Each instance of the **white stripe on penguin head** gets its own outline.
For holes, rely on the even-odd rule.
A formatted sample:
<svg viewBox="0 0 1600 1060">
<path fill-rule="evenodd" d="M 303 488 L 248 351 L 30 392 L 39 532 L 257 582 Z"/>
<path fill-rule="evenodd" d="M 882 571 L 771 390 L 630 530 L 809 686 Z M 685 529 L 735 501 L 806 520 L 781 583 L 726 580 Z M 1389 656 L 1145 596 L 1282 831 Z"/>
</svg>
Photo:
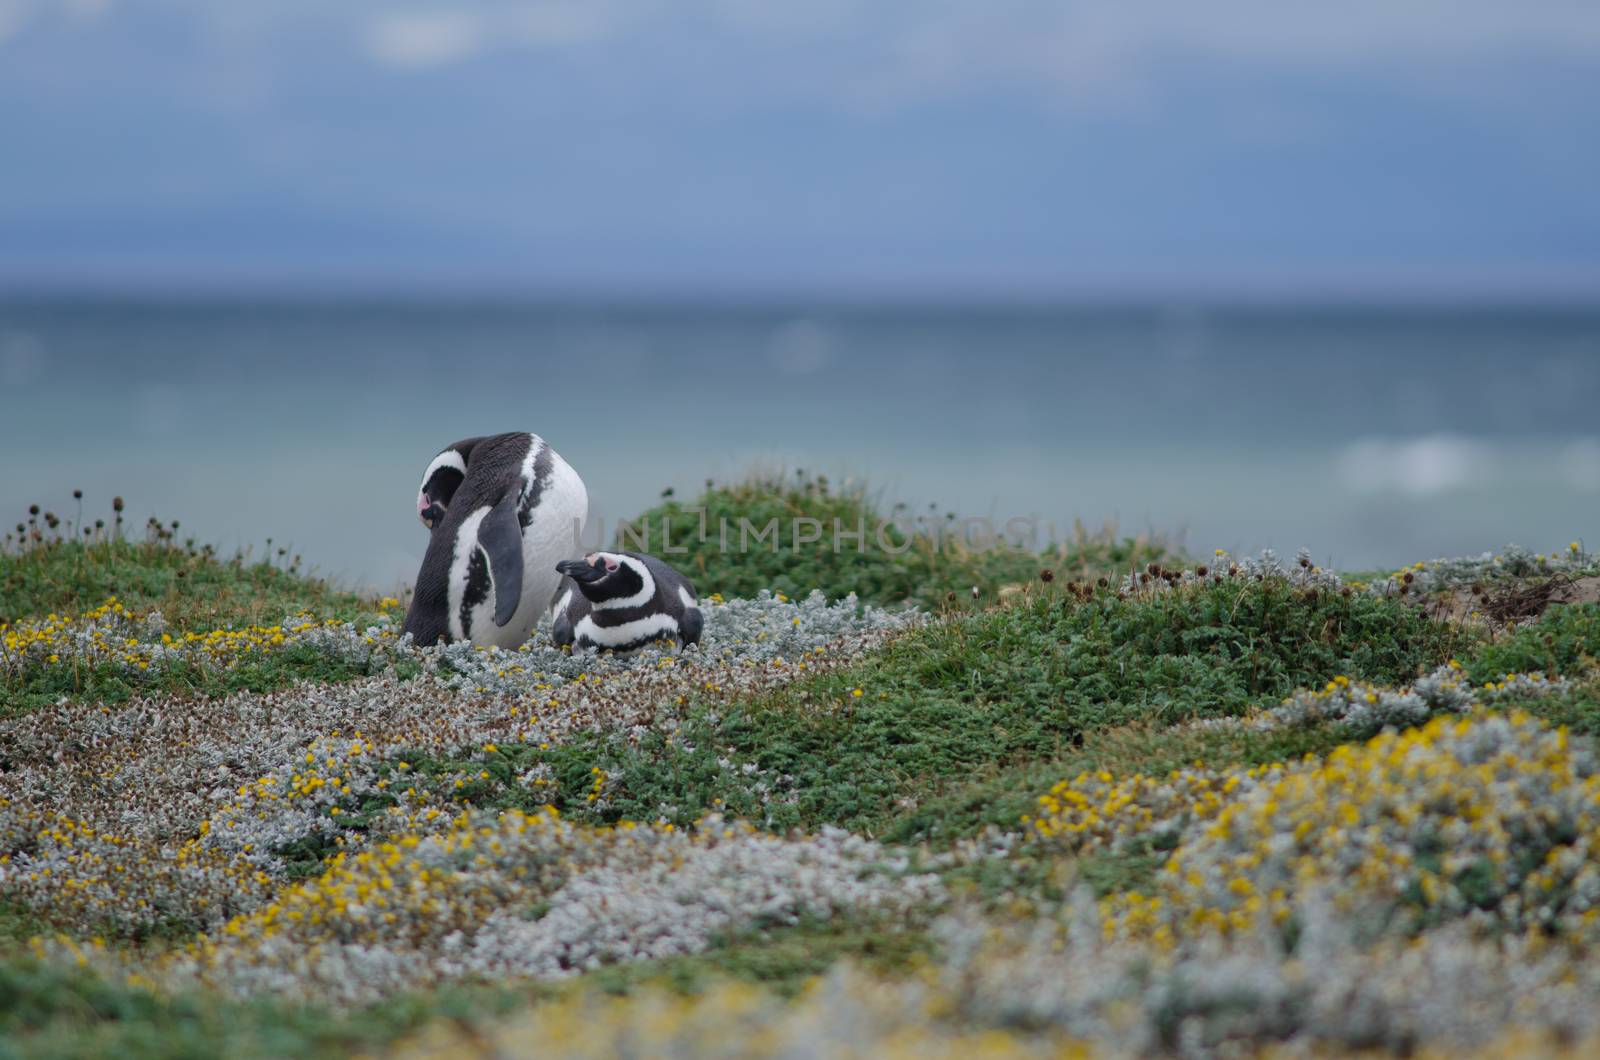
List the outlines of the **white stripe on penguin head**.
<svg viewBox="0 0 1600 1060">
<path fill-rule="evenodd" d="M 447 599 L 449 608 L 447 618 L 452 636 L 457 640 L 468 640 L 471 631 L 463 627 L 460 613 L 472 557 L 479 550 L 478 539 L 478 527 L 491 510 L 491 506 L 483 506 L 469 514 L 459 526 L 454 545 L 449 575 Z M 485 599 L 491 615 L 495 596 L 491 591 Z"/>
<path fill-rule="evenodd" d="M 655 582 L 647 566 L 641 562 L 631 557 L 615 553 L 601 552 L 597 556 L 614 560 L 620 565 L 625 565 L 639 574 L 642 583 L 639 591 L 629 597 L 608 599 L 593 605 L 595 610 L 619 609 L 640 606 L 652 600 L 656 593 Z"/>
<path fill-rule="evenodd" d="M 466 463 L 460 452 L 452 447 L 441 452 L 430 462 L 423 475 L 419 487 L 419 497 L 425 489 L 428 483 L 436 472 L 443 468 L 450 468 L 456 470 L 464 476 L 466 472 Z"/>
</svg>

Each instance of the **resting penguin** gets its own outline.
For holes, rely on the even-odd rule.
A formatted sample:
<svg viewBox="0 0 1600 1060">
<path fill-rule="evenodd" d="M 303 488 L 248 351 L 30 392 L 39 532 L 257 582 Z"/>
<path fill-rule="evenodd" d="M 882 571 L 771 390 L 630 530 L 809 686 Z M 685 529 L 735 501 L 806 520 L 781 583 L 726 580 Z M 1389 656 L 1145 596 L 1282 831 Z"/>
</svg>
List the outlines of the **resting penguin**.
<svg viewBox="0 0 1600 1060">
<path fill-rule="evenodd" d="M 567 560 L 557 565 L 557 570 L 567 576 L 554 610 L 552 637 L 557 646 L 571 645 L 580 649 L 633 650 L 658 639 L 673 639 L 685 646 L 699 642 L 703 621 L 692 585 L 677 571 L 657 558 L 633 552 L 593 552 L 581 560 Z"/>
<path fill-rule="evenodd" d="M 446 639 L 512 648 L 524 642 L 548 609 L 561 580 L 554 564 L 576 552 L 587 514 L 587 491 L 577 473 L 537 435 L 519 432 L 462 440 L 441 451 L 426 468 L 417 500 L 419 516 L 431 532 L 403 629 L 422 647 Z"/>
</svg>

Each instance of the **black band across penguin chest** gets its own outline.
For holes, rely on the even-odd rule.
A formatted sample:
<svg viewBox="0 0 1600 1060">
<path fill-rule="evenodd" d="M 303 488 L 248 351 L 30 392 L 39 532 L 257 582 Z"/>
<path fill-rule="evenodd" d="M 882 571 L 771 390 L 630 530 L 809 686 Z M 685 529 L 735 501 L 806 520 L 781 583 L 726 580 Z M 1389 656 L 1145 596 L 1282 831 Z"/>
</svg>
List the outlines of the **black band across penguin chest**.
<svg viewBox="0 0 1600 1060">
<path fill-rule="evenodd" d="M 679 624 L 661 605 L 657 597 L 639 605 L 619 608 L 606 608 L 591 610 L 578 636 L 579 647 L 604 650 L 630 651 L 664 639 L 678 639 L 680 635 Z"/>
</svg>

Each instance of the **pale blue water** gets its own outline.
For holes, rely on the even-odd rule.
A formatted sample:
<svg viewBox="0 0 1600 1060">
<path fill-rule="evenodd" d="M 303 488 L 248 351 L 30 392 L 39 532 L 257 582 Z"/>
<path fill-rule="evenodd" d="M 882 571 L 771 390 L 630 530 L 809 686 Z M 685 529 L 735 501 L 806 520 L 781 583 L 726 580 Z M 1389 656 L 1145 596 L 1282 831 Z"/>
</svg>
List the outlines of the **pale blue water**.
<svg viewBox="0 0 1600 1060">
<path fill-rule="evenodd" d="M 75 486 L 95 511 L 124 494 L 136 527 L 153 511 L 224 547 L 287 541 L 321 571 L 352 583 L 391 587 L 411 578 L 426 540 L 412 504 L 419 472 L 440 446 L 465 435 L 524 428 L 542 433 L 580 471 L 607 526 L 648 506 L 666 485 L 690 494 L 705 480 L 777 463 L 867 480 L 888 498 L 999 519 L 1033 515 L 1067 528 L 1074 519 L 1179 534 L 1191 550 L 1310 547 L 1318 559 L 1355 569 L 1519 543 L 1548 550 L 1579 536 L 1600 548 L 1600 312 L 1145 308 L 977 311 L 848 307 L 580 307 L 514 303 L 63 301 L 0 301 L 0 440 L 5 453 L 0 515 L 10 524 L 33 501 L 70 513 Z"/>
</svg>

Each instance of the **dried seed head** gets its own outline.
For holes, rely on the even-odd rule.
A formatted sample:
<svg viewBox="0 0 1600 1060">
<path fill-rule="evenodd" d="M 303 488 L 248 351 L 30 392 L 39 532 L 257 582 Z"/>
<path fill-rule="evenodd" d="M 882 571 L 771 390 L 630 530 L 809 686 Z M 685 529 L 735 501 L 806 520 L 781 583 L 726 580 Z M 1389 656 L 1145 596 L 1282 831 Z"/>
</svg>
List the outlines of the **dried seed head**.
<svg viewBox="0 0 1600 1060">
<path fill-rule="evenodd" d="M 40 514 L 40 506 L 37 504 L 33 504 L 29 506 L 28 511 L 29 515 L 36 517 Z"/>
<path fill-rule="evenodd" d="M 1054 579 L 1053 569 L 1045 568 L 1040 571 L 1039 577 L 1041 582 L 1048 583 L 1052 582 Z"/>
<path fill-rule="evenodd" d="M 1208 567 L 1203 564 L 1196 566 L 1196 575 L 1201 578 L 1205 578 L 1208 573 Z"/>
<path fill-rule="evenodd" d="M 83 491 L 80 489 L 73 489 L 73 495 L 74 499 L 81 500 L 83 496 Z"/>
<path fill-rule="evenodd" d="M 1410 585 L 1414 580 L 1414 575 L 1410 572 L 1406 572 L 1403 576 L 1402 580 L 1406 585 Z"/>
<path fill-rule="evenodd" d="M 1102 576 L 1097 581 L 1097 586 L 1103 589 L 1109 587 L 1109 582 L 1107 578 Z"/>
<path fill-rule="evenodd" d="M 119 513 L 124 510 L 124 501 L 122 497 L 117 496 L 113 498 L 112 506 L 114 511 Z"/>
</svg>

